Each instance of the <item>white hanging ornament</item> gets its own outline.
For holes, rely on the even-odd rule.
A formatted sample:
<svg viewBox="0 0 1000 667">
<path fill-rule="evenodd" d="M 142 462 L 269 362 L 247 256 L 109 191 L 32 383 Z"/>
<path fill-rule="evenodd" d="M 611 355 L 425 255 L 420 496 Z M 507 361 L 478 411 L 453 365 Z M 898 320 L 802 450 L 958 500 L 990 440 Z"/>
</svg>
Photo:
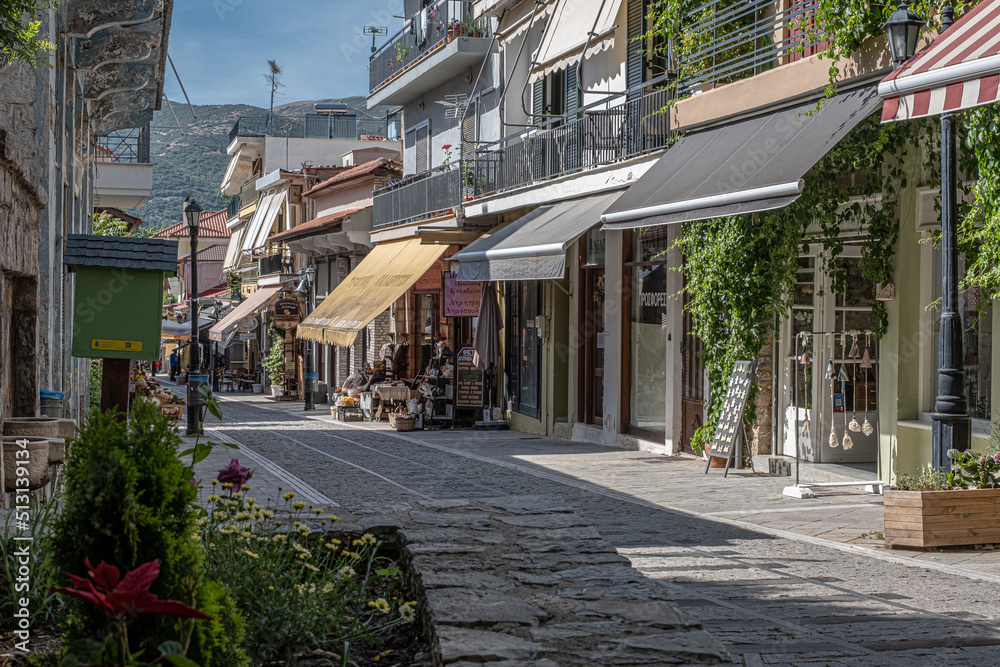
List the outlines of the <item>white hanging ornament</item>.
<svg viewBox="0 0 1000 667">
<path fill-rule="evenodd" d="M 874 430 L 872 425 L 866 417 L 861 427 L 861 432 L 866 436 L 871 436 Z"/>
<path fill-rule="evenodd" d="M 839 439 L 836 433 L 835 427 L 831 424 L 831 431 L 830 433 L 829 444 L 831 448 L 836 448 L 840 445 Z"/>
<path fill-rule="evenodd" d="M 842 444 L 844 451 L 851 449 L 853 446 L 853 442 L 851 438 L 846 429 L 845 430 Z"/>
<path fill-rule="evenodd" d="M 857 421 L 855 416 L 852 416 L 852 418 L 848 425 L 849 430 L 855 432 L 861 432 L 861 426 Z"/>
</svg>

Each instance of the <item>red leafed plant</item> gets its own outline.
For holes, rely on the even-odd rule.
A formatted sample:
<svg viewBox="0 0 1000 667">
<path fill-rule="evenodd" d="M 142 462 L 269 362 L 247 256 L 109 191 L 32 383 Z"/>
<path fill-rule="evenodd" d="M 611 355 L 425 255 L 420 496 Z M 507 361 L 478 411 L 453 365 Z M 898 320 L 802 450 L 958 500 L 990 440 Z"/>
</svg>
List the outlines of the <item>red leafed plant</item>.
<svg viewBox="0 0 1000 667">
<path fill-rule="evenodd" d="M 104 662 L 110 657 L 115 665 L 129 666 L 136 664 L 128 648 L 127 627 L 128 620 L 138 614 L 164 615 L 193 619 L 210 619 L 207 615 L 181 602 L 172 600 L 161 600 L 148 590 L 159 574 L 159 560 L 154 560 L 139 566 L 121 578 L 119 569 L 102 561 L 95 569 L 86 558 L 85 564 L 90 578 L 79 577 L 67 572 L 73 588 L 60 587 L 52 589 L 56 592 L 86 600 L 106 615 L 113 623 L 113 645 L 85 642 L 78 648 L 85 652 L 87 663 Z M 177 666 L 194 664 L 183 656 L 183 648 L 178 642 L 166 642 L 160 646 L 162 656 L 147 664 L 154 665 L 165 660 Z"/>
</svg>

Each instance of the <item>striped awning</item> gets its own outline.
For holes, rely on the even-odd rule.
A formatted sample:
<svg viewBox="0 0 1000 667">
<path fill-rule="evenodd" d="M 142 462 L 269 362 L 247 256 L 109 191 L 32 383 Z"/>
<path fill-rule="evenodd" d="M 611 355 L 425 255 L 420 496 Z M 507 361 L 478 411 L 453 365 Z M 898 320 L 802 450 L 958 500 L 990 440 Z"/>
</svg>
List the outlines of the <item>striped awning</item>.
<svg viewBox="0 0 1000 667">
<path fill-rule="evenodd" d="M 949 112 L 957 112 L 997 101 L 1000 97 L 1000 0 L 985 0 L 969 12 L 926 47 L 898 68 L 879 84 L 879 93 L 884 99 L 882 122 L 913 119 Z"/>
</svg>

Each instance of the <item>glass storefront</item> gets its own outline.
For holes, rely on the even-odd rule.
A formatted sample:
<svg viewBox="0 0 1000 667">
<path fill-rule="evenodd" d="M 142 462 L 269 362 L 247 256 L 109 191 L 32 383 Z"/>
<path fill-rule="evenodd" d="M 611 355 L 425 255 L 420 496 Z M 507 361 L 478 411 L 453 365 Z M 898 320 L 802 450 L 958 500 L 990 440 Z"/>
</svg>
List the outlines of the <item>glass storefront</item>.
<svg viewBox="0 0 1000 667">
<path fill-rule="evenodd" d="M 511 410 L 538 419 L 541 411 L 541 358 L 542 340 L 536 327 L 538 323 L 536 318 L 542 314 L 542 287 L 540 281 L 520 281 L 505 283 L 505 294 L 507 306 L 507 321 L 505 327 L 507 339 L 506 369 L 508 384 L 508 394 Z"/>
<path fill-rule="evenodd" d="M 666 372 L 667 350 L 667 304 L 670 297 L 667 290 L 667 253 L 670 243 L 666 225 L 632 233 L 632 247 L 630 267 L 630 322 L 631 326 L 630 371 L 631 384 L 630 405 L 630 425 L 640 430 L 666 434 L 667 376 Z"/>
</svg>

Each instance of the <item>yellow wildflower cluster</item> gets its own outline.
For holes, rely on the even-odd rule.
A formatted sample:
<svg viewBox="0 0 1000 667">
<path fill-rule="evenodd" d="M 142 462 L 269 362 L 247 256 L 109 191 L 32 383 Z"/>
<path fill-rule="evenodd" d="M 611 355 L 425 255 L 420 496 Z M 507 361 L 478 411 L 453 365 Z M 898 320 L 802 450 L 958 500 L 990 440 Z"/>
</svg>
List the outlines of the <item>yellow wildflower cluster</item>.
<svg viewBox="0 0 1000 667">
<path fill-rule="evenodd" d="M 373 608 L 385 614 L 390 613 L 390 606 L 388 602 L 383 598 L 379 598 L 373 601 L 369 601 L 368 606 Z"/>
<path fill-rule="evenodd" d="M 287 492 L 282 495 L 283 500 L 290 500 L 295 497 L 296 497 L 297 494 L 293 492 Z"/>
<path fill-rule="evenodd" d="M 295 501 L 293 502 L 292 503 L 292 507 L 297 510 L 301 510 L 305 508 L 306 507 L 306 503 L 301 501 Z"/>
</svg>

